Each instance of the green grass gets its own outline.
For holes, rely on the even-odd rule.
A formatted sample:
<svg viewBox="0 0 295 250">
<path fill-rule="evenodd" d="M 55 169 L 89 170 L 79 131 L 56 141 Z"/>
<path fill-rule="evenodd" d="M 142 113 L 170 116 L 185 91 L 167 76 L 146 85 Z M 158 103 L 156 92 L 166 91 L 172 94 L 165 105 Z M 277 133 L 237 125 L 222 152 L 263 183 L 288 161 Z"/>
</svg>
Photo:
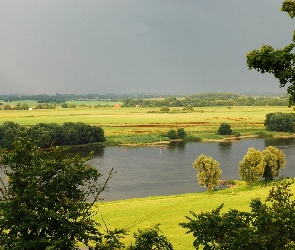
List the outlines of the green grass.
<svg viewBox="0 0 295 250">
<path fill-rule="evenodd" d="M 224 203 L 224 207 L 222 211 L 226 211 L 232 207 L 241 211 L 250 211 L 249 206 L 249 202 L 254 198 L 260 197 L 263 202 L 268 194 L 269 187 L 261 187 L 259 184 L 248 189 L 243 182 L 240 182 L 240 187 L 233 189 L 227 189 L 213 192 L 212 194 L 206 193 L 196 193 L 158 197 L 150 197 L 138 199 L 133 199 L 98 203 L 98 213 L 95 218 L 104 225 L 105 222 L 110 229 L 119 228 L 126 228 L 129 232 L 129 236 L 125 237 L 125 241 L 128 245 L 132 240 L 133 232 L 160 223 L 160 228 L 162 232 L 171 242 L 176 250 L 186 250 L 195 249 L 192 247 L 193 237 L 191 234 L 185 234 L 186 230 L 182 229 L 178 224 L 182 222 L 187 222 L 185 217 L 191 211 L 198 213 L 202 211 L 210 211 L 216 208 L 222 203 Z M 293 184 L 292 191 L 295 192 L 295 187 Z"/>
</svg>

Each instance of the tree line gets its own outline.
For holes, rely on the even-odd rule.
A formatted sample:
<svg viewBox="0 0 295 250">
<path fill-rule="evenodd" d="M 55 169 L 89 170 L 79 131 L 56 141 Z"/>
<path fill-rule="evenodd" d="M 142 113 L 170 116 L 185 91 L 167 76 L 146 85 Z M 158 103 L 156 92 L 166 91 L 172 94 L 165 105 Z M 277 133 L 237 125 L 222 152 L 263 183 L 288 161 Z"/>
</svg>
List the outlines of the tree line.
<svg viewBox="0 0 295 250">
<path fill-rule="evenodd" d="M 38 141 L 38 146 L 42 148 L 48 148 L 53 145 L 56 146 L 77 145 L 84 144 L 100 142 L 104 142 L 106 139 L 104 136 L 104 131 L 101 127 L 85 124 L 81 122 L 65 122 L 64 124 L 60 125 L 56 123 L 40 123 L 29 127 L 20 126 L 19 124 L 9 121 L 5 121 L 0 127 L 0 148 L 13 149 L 13 143 L 18 136 L 19 131 L 28 130 L 28 136 Z"/>
<path fill-rule="evenodd" d="M 179 98 L 175 97 L 167 97 L 163 98 L 153 99 L 128 98 L 123 100 L 123 107 L 134 107 L 138 106 L 145 107 L 193 107 L 199 107 L 222 106 L 288 106 L 288 97 L 285 96 L 281 97 L 262 97 L 244 96 L 236 94 L 230 93 L 204 93 L 202 94 L 192 95 Z"/>
</svg>

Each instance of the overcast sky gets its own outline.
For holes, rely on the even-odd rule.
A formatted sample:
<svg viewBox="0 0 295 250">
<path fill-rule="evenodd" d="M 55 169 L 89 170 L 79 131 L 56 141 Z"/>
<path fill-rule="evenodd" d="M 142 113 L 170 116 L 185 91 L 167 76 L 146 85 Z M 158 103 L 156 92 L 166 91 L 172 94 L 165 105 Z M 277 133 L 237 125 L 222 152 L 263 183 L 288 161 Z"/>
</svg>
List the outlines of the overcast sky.
<svg viewBox="0 0 295 250">
<path fill-rule="evenodd" d="M 265 44 L 269 44 L 277 48 L 283 47 L 291 42 L 295 22 L 284 12 L 280 11 L 283 0 L 25 0 L 0 0 L 0 94 L 86 94 L 90 93 L 101 94 L 111 93 L 192 94 L 207 92 L 233 92 L 237 93 L 254 92 L 264 92 L 285 93 L 287 89 L 280 89 L 278 81 L 270 75 L 263 75 L 253 70 L 249 71 L 246 64 L 246 53 Z"/>
</svg>

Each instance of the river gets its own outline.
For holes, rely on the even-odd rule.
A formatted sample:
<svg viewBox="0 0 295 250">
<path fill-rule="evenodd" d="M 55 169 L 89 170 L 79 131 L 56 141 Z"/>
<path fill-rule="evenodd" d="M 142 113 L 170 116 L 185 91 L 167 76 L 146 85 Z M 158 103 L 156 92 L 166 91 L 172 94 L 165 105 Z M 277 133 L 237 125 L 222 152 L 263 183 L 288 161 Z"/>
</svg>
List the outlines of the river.
<svg viewBox="0 0 295 250">
<path fill-rule="evenodd" d="M 111 147 L 91 146 L 79 147 L 71 150 L 72 153 L 79 153 L 85 157 L 90 151 L 94 151 L 94 158 L 89 162 L 95 167 L 106 177 L 111 168 L 114 168 L 115 174 L 108 184 L 108 192 L 104 192 L 102 196 L 105 200 L 115 200 L 153 196 L 170 195 L 205 191 L 205 188 L 200 187 L 196 176 L 197 172 L 192 166 L 193 162 L 199 155 L 204 154 L 211 157 L 220 163 L 219 167 L 222 169 L 221 179 L 240 179 L 238 173 L 239 163 L 246 154 L 249 147 L 261 150 L 268 146 L 274 146 L 282 150 L 286 157 L 287 163 L 284 169 L 280 173 L 280 175 L 295 177 L 295 138 L 250 138 L 237 141 L 225 142 L 184 142 L 173 143 L 167 146 L 155 147 L 150 146 L 138 147 L 125 147 L 121 146 Z"/>
</svg>

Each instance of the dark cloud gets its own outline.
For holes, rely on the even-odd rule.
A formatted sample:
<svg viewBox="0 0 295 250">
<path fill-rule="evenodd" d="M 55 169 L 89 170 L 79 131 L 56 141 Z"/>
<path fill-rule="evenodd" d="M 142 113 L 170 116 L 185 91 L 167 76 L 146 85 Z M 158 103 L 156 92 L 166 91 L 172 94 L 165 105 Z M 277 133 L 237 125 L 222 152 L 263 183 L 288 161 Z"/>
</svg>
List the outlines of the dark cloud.
<svg viewBox="0 0 295 250">
<path fill-rule="evenodd" d="M 278 47 L 282 47 L 290 43 L 293 30 L 293 22 L 286 13 L 280 12 L 282 1 L 276 0 L 228 0 L 224 1 L 208 0 L 193 1 L 189 0 L 180 1 L 156 0 L 61 0 L 44 0 L 10 1 L 6 0 L 1 2 L 0 15 L 0 85 L 2 94 L 74 93 L 78 94 L 97 93 L 177 93 L 184 94 L 217 91 L 248 92 L 282 92 L 277 81 L 271 75 L 261 75 L 254 71 L 248 71 L 245 57 L 247 52 L 265 43 Z"/>
</svg>

